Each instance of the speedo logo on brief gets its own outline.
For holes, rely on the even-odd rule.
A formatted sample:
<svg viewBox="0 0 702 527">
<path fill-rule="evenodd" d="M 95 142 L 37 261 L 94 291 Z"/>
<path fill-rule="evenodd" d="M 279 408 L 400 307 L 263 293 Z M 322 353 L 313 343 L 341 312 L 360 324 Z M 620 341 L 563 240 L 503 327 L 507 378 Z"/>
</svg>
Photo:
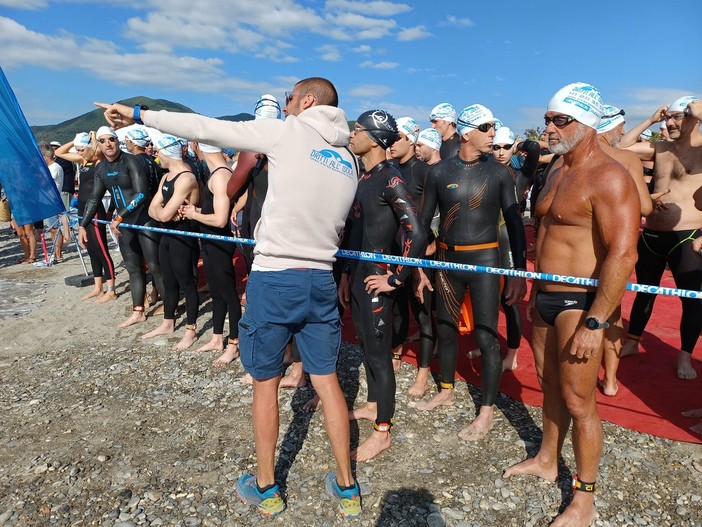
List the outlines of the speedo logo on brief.
<svg viewBox="0 0 702 527">
<path fill-rule="evenodd" d="M 342 174 L 348 177 L 354 177 L 352 164 L 344 159 L 338 152 L 330 149 L 325 149 L 323 150 L 312 150 L 310 157 L 311 160 L 324 166 L 334 171 Z"/>
<path fill-rule="evenodd" d="M 564 300 L 564 305 L 566 306 L 570 306 L 575 305 L 579 302 L 576 300 Z"/>
</svg>

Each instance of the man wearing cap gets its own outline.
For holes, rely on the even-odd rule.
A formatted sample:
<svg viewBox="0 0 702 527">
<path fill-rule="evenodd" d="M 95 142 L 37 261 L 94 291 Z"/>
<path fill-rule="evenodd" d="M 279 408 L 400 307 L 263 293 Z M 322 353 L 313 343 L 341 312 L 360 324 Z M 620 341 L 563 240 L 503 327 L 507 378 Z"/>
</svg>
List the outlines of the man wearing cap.
<svg viewBox="0 0 702 527">
<path fill-rule="evenodd" d="M 490 154 L 495 133 L 493 113 L 483 105 L 475 104 L 465 108 L 458 117 L 457 131 L 461 138 L 461 153 L 431 167 L 422 205 L 422 221 L 428 225 L 438 203 L 441 218 L 436 259 L 456 263 L 499 267 L 500 257 L 498 238 L 498 225 L 501 211 L 506 223 L 517 269 L 526 269 L 526 238 L 517 200 L 514 181 L 508 169 L 496 162 Z M 502 361 L 497 333 L 497 326 L 500 297 L 500 277 L 495 274 L 462 272 L 439 269 L 435 275 L 437 326 L 441 375 L 440 390 L 429 402 L 417 404 L 418 409 L 427 411 L 454 404 L 454 386 L 458 347 L 458 323 L 465 294 L 470 288 L 473 310 L 476 340 L 482 355 L 483 400 L 475 420 L 458 433 L 460 438 L 469 441 L 476 441 L 486 436 L 493 427 L 494 410 L 502 369 Z M 524 278 L 507 278 L 504 296 L 509 304 L 518 302 L 527 292 Z M 425 281 L 422 277 L 418 290 L 422 291 Z"/>
<path fill-rule="evenodd" d="M 326 428 L 338 470 L 326 477 L 326 491 L 335 498 L 342 515 L 355 516 L 361 513 L 360 489 L 351 472 L 348 409 L 335 372 L 341 336 L 341 330 L 332 271 L 341 233 L 356 191 L 358 169 L 355 158 L 348 149 L 349 131 L 345 113 L 338 108 L 338 95 L 332 83 L 323 78 L 314 77 L 300 80 L 286 97 L 287 120 L 265 119 L 243 122 L 222 121 L 194 114 L 147 111 L 122 105 L 97 104 L 106 109 L 105 116 L 112 125 L 123 126 L 142 119 L 148 126 L 216 146 L 263 153 L 269 160 L 269 186 L 261 217 L 255 232 L 256 244 L 253 268 L 247 284 L 247 309 L 239 324 L 241 362 L 254 379 L 253 428 L 257 461 L 257 473 L 243 475 L 238 481 L 237 492 L 241 500 L 266 514 L 280 514 L 286 506 L 275 478 L 275 451 L 279 428 L 278 386 L 282 375 L 284 349 L 292 334 L 297 338 L 305 367 L 322 402 Z"/>
<path fill-rule="evenodd" d="M 632 131 L 637 134 L 661 118 L 667 128 L 671 141 L 635 143 L 627 148 L 638 155 L 641 160 L 654 162 L 654 192 L 668 192 L 657 201 L 653 211 L 648 217 L 638 245 L 639 258 L 636 267 L 637 283 L 658 286 L 667 265 L 671 269 L 677 288 L 699 290 L 702 283 L 702 258 L 691 249 L 692 240 L 702 231 L 702 208 L 699 204 L 702 187 L 702 141 L 699 131 L 699 125 L 702 118 L 702 101 L 692 95 L 678 98 L 669 107 L 663 107 Z M 682 298 L 682 316 L 680 324 L 681 348 L 678 353 L 676 369 L 679 379 L 689 380 L 697 377 L 691 358 L 702 328 L 702 299 Z M 631 311 L 627 340 L 622 349 L 621 356 L 636 354 L 644 331 L 652 312 L 655 295 L 637 292 Z"/>
<path fill-rule="evenodd" d="M 412 397 L 422 397 L 428 389 L 428 382 L 435 341 L 434 336 L 432 314 L 432 291 L 426 287 L 421 301 L 411 292 L 411 285 L 408 280 L 409 287 L 398 288 L 393 320 L 393 367 L 397 372 L 401 364 L 401 354 L 409 328 L 409 306 L 419 327 L 418 373 L 415 382 L 408 392 Z M 399 171 L 415 204 L 420 204 L 429 168 L 428 164 L 417 158 L 415 150 L 419 135 L 419 126 L 415 120 L 410 117 L 399 117 L 397 121 L 399 138 L 390 148 L 391 157 L 399 162 Z M 436 130 L 430 129 L 437 134 Z"/>
<path fill-rule="evenodd" d="M 119 226 L 122 222 L 135 225 L 157 225 L 149 216 L 148 209 L 151 198 L 147 171 L 144 163 L 134 156 L 121 151 L 116 133 L 104 125 L 97 130 L 96 135 L 98 146 L 106 159 L 96 166 L 93 191 L 86 204 L 78 235 L 79 242 L 84 247 L 87 242 L 86 228 L 92 220 L 105 193 L 108 189 L 117 208 L 110 227 L 119 237 L 119 245 L 123 260 L 128 273 L 133 306 L 133 311 L 130 317 L 118 326 L 122 328 L 145 321 L 144 304 L 146 285 L 143 261 L 146 261 L 159 293 L 163 299 L 163 282 L 158 257 L 158 234 L 150 231 L 126 228 L 119 231 Z"/>
<path fill-rule="evenodd" d="M 361 114 L 356 121 L 350 138 L 350 148 L 362 161 L 365 171 L 361 176 L 344 237 L 344 245 L 352 250 L 376 253 L 391 254 L 399 229 L 402 239 L 402 256 L 415 258 L 422 255 L 425 247 L 425 229 L 421 227 L 414 201 L 398 170 L 394 168 L 386 158 L 386 152 L 398 139 L 396 120 L 384 110 L 370 110 Z M 396 386 L 391 357 L 392 332 L 392 314 L 396 290 L 401 287 L 410 274 L 410 268 L 400 264 L 391 270 L 386 263 L 351 260 L 344 270 L 339 287 L 339 299 L 344 307 L 351 310 L 355 329 L 364 352 L 364 362 L 368 387 L 368 403 L 363 407 L 352 411 L 348 416 L 352 419 L 367 419 L 374 422 L 374 431 L 355 451 L 354 456 L 357 461 L 368 461 L 391 446 L 390 430 L 393 424 Z"/>
<path fill-rule="evenodd" d="M 432 109 L 430 116 L 431 126 L 439 132 L 442 138 L 442 142 L 440 148 L 440 153 L 441 159 L 448 159 L 457 155 L 460 148 L 460 138 L 456 131 L 456 119 L 457 113 L 453 105 L 449 103 L 440 103 Z"/>
<path fill-rule="evenodd" d="M 440 151 L 442 143 L 441 135 L 435 128 L 429 128 L 420 131 L 415 145 L 415 149 L 417 157 L 429 165 L 433 165 L 439 162 L 441 159 Z"/>
<path fill-rule="evenodd" d="M 603 432 L 595 398 L 596 387 L 607 321 L 620 303 L 636 259 L 636 246 L 641 206 L 633 179 L 623 166 L 605 153 L 600 146 L 596 130 L 603 113 L 602 99 L 595 87 L 583 83 L 573 83 L 559 90 L 550 101 L 545 116 L 550 151 L 563 157 L 562 167 L 552 170 L 540 195 L 536 209 L 543 221 L 536 251 L 536 272 L 597 279 L 599 284 L 597 288 L 576 284 L 541 280 L 536 283 L 536 306 L 533 322 L 534 328 L 546 331 L 546 343 L 542 357 L 534 349 L 544 395 L 542 444 L 537 455 L 507 469 L 504 478 L 519 474 L 535 475 L 551 481 L 557 480 L 559 455 L 572 419 L 573 447 L 577 469 L 573 482 L 573 500 L 551 526 L 589 526 L 594 519 L 596 480 L 603 443 Z"/>
</svg>

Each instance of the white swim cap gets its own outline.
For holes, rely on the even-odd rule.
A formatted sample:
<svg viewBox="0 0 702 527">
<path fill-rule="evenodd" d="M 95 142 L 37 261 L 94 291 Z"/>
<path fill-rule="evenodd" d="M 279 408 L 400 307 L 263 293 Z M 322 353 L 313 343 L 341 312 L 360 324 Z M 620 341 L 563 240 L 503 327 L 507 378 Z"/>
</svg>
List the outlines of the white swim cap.
<svg viewBox="0 0 702 527">
<path fill-rule="evenodd" d="M 264 94 L 257 101 L 254 112 L 255 119 L 280 119 L 281 115 L 281 111 L 280 106 L 276 98 L 270 94 Z"/>
<path fill-rule="evenodd" d="M 698 100 L 698 98 L 694 96 L 684 96 L 675 100 L 668 108 L 667 112 L 684 112 L 686 109 L 689 103 L 695 100 Z"/>
<path fill-rule="evenodd" d="M 413 118 L 409 117 L 401 117 L 396 119 L 397 127 L 399 132 L 403 134 L 414 144 L 416 143 L 419 133 L 419 126 Z"/>
<path fill-rule="evenodd" d="M 580 82 L 576 82 L 568 85 L 562 88 L 553 96 L 548 105 L 547 111 L 556 112 L 571 116 L 579 122 L 591 128 L 596 129 L 603 114 L 603 104 L 601 96 L 599 92 L 594 86 Z"/>
<path fill-rule="evenodd" d="M 148 133 L 144 129 L 138 128 L 132 128 L 126 132 L 126 138 L 135 144 L 140 147 L 145 147 L 150 141 Z"/>
<path fill-rule="evenodd" d="M 183 151 L 181 141 L 177 138 L 171 135 L 162 135 L 154 144 L 154 148 L 159 151 L 159 156 L 165 155 L 170 158 L 181 160 Z"/>
<path fill-rule="evenodd" d="M 505 126 L 502 121 L 498 118 L 494 117 L 493 122 L 494 120 L 494 127 L 496 131 Z"/>
<path fill-rule="evenodd" d="M 470 132 L 482 124 L 489 123 L 494 121 L 494 117 L 491 111 L 486 107 L 480 104 L 474 104 L 465 108 L 464 108 L 458 116 L 457 127 L 458 134 L 461 136 Z"/>
<path fill-rule="evenodd" d="M 605 133 L 613 129 L 619 125 L 625 123 L 624 115 L 624 111 L 612 105 L 604 105 L 602 118 L 597 128 L 597 133 L 600 134 Z"/>
<path fill-rule="evenodd" d="M 97 130 L 96 134 L 96 138 L 100 138 L 101 136 L 108 135 L 115 137 L 117 137 L 117 135 L 115 131 L 106 126 L 102 126 Z"/>
<path fill-rule="evenodd" d="M 76 134 L 73 143 L 75 148 L 84 148 L 88 146 L 91 142 L 90 136 L 87 132 L 83 132 Z"/>
<path fill-rule="evenodd" d="M 646 129 L 640 134 L 640 138 L 644 141 L 650 141 L 651 137 L 652 137 L 652 133 L 650 130 Z"/>
<path fill-rule="evenodd" d="M 440 133 L 436 130 L 432 128 L 426 128 L 428 129 L 421 130 L 418 135 L 417 142 L 426 145 L 435 150 L 440 150 L 442 142 L 442 138 Z"/>
<path fill-rule="evenodd" d="M 507 126 L 503 126 L 497 130 L 493 139 L 493 144 L 514 144 L 515 140 L 515 135 Z"/>
<path fill-rule="evenodd" d="M 440 103 L 431 110 L 430 117 L 430 121 L 439 120 L 450 122 L 456 124 L 457 113 L 453 105 L 449 103 Z"/>
<path fill-rule="evenodd" d="M 202 153 L 216 153 L 223 152 L 221 148 L 203 143 L 198 143 L 199 148 Z"/>
</svg>

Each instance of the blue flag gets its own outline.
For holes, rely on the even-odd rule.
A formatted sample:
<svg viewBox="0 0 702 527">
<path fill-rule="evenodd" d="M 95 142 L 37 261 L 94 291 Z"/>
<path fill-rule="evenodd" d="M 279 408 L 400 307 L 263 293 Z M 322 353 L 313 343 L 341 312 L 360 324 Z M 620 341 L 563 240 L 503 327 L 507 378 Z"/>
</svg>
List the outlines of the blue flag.
<svg viewBox="0 0 702 527">
<path fill-rule="evenodd" d="M 60 195 L 28 124 L 1 67 L 0 70 L 0 181 L 9 201 L 13 217 L 18 225 L 24 225 L 44 219 L 65 211 Z"/>
</svg>

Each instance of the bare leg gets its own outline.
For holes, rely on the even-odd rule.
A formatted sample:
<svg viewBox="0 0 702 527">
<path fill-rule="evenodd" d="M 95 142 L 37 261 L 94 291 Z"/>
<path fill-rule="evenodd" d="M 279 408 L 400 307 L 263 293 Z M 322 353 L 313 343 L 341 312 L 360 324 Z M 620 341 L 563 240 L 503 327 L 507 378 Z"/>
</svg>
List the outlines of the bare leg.
<svg viewBox="0 0 702 527">
<path fill-rule="evenodd" d="M 678 354 L 677 363 L 677 375 L 679 379 L 686 380 L 692 380 L 696 378 L 697 374 L 696 370 L 692 367 L 691 358 L 691 353 L 690 353 L 681 350 Z"/>
<path fill-rule="evenodd" d="M 278 437 L 279 425 L 278 387 L 280 375 L 269 379 L 253 381 L 254 391 L 253 395 L 252 416 L 257 462 L 256 482 L 261 488 L 275 483 L 274 473 L 275 457 L 275 449 Z"/>
<path fill-rule="evenodd" d="M 418 369 L 416 378 L 413 385 L 409 388 L 407 393 L 411 397 L 416 398 L 420 398 L 424 396 L 427 392 L 429 388 L 428 383 L 430 372 L 430 368 L 422 368 L 418 368 Z"/>
<path fill-rule="evenodd" d="M 620 354 L 620 358 L 633 355 L 640 353 L 640 340 L 637 339 L 627 338 L 621 350 Z"/>
<path fill-rule="evenodd" d="M 493 428 L 494 416 L 494 406 L 481 406 L 479 414 L 472 423 L 459 432 L 458 437 L 465 441 L 477 441 L 485 437 Z"/>
<path fill-rule="evenodd" d="M 194 344 L 198 340 L 196 326 L 188 327 L 190 325 L 186 325 L 185 334 L 173 350 L 178 351 L 182 351 L 188 348 Z"/>
<path fill-rule="evenodd" d="M 417 409 L 420 411 L 430 411 L 440 406 L 453 406 L 455 403 L 455 398 L 454 389 L 452 388 L 441 387 L 441 390 L 427 402 L 422 402 L 417 404 Z"/>
<path fill-rule="evenodd" d="M 390 433 L 373 430 L 370 436 L 351 453 L 351 458 L 359 462 L 363 462 L 372 459 L 391 446 L 391 442 Z"/>
<path fill-rule="evenodd" d="M 239 357 L 239 349 L 238 340 L 235 342 L 229 342 L 223 354 L 214 361 L 212 365 L 217 368 L 224 367 L 232 362 Z M 247 374 L 240 380 L 244 384 L 252 384 L 253 380 L 249 374 Z"/>
<path fill-rule="evenodd" d="M 400 372 L 402 364 L 402 359 L 403 345 L 401 344 L 396 347 L 392 349 L 392 360 L 393 370 L 396 374 Z"/>
<path fill-rule="evenodd" d="M 161 335 L 171 334 L 174 333 L 175 319 L 164 319 L 162 323 L 158 327 L 147 333 L 142 336 L 142 339 L 149 339 Z"/>
<path fill-rule="evenodd" d="M 350 455 L 350 441 L 349 422 L 347 416 L 347 410 L 346 401 L 340 387 L 336 373 L 326 375 L 311 375 L 310 378 L 322 404 L 325 426 L 329 440 L 337 465 L 336 475 L 338 484 L 342 486 L 350 486 L 354 482 L 351 470 Z"/>
<path fill-rule="evenodd" d="M 143 310 L 134 310 L 130 316 L 127 320 L 122 323 L 118 325 L 118 328 L 125 328 L 134 324 L 141 323 L 146 321 L 146 317 Z"/>
<path fill-rule="evenodd" d="M 373 402 L 368 402 L 366 405 L 360 408 L 349 411 L 348 415 L 349 420 L 355 420 L 364 419 L 374 421 L 377 417 L 377 403 Z"/>
<path fill-rule="evenodd" d="M 282 379 L 280 385 L 281 388 L 298 388 L 306 386 L 306 379 L 304 373 L 302 362 L 293 362 L 292 365 L 291 372 Z"/>
<path fill-rule="evenodd" d="M 220 351 L 224 349 L 223 334 L 213 334 L 211 340 L 207 343 L 195 350 L 196 352 L 215 351 Z"/>
<path fill-rule="evenodd" d="M 621 315 L 621 306 L 615 310 L 613 315 L 610 319 L 616 318 L 616 322 L 609 328 L 605 329 L 604 354 L 603 352 L 605 376 L 601 383 L 603 393 L 608 396 L 615 396 L 618 391 L 618 386 L 616 376 L 619 364 L 620 357 L 625 339 L 625 332 Z"/>
<path fill-rule="evenodd" d="M 517 358 L 518 348 L 507 348 L 507 352 L 503 361 L 503 365 L 502 367 L 503 371 L 515 371 L 518 367 L 518 360 Z"/>
</svg>

